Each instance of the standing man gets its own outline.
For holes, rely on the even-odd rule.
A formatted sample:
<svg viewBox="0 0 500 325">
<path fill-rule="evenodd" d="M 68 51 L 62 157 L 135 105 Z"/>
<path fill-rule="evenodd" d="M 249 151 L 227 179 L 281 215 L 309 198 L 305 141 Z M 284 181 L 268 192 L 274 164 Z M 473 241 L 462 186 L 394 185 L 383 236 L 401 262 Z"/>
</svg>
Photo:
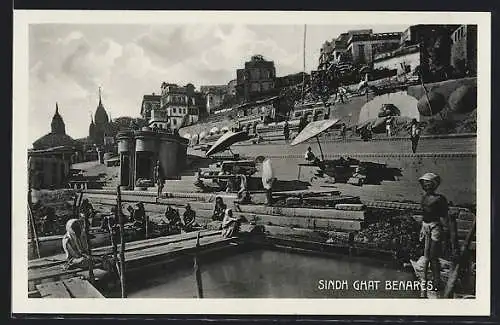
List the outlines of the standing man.
<svg viewBox="0 0 500 325">
<path fill-rule="evenodd" d="M 266 193 L 266 205 L 272 205 L 272 186 L 274 182 L 274 174 L 270 158 L 266 158 L 262 164 L 262 183 Z"/>
<path fill-rule="evenodd" d="M 283 129 L 283 133 L 285 138 L 285 142 L 288 143 L 290 134 L 290 130 L 289 126 L 288 121 L 285 121 L 284 127 Z"/>
<path fill-rule="evenodd" d="M 419 140 L 421 130 L 419 124 L 416 119 L 412 119 L 410 127 L 410 136 L 412 144 L 412 152 L 415 153 L 416 153 L 416 151 Z"/>
<path fill-rule="evenodd" d="M 302 116 L 299 121 L 299 128 L 298 132 L 300 133 L 305 127 L 307 125 L 307 121 L 305 116 Z"/>
<path fill-rule="evenodd" d="M 344 122 L 341 127 L 341 134 L 342 140 L 345 140 L 346 138 L 346 125 Z"/>
<path fill-rule="evenodd" d="M 161 169 L 161 165 L 159 160 L 158 159 L 154 168 L 154 175 L 157 186 L 157 196 L 158 198 L 161 197 L 161 196 L 164 186 L 165 181 L 162 175 Z"/>
<path fill-rule="evenodd" d="M 433 290 L 438 291 L 442 288 L 440 271 L 440 265 L 439 258 L 444 255 L 445 251 L 451 255 L 453 260 L 458 256 L 457 227 L 455 218 L 448 213 L 448 202 L 445 196 L 435 193 L 442 179 L 434 173 L 427 173 L 418 179 L 421 186 L 425 193 L 424 194 L 421 201 L 421 206 L 423 213 L 423 221 L 420 236 L 420 240 L 424 242 L 424 266 L 423 271 L 424 277 L 424 281 L 427 281 L 427 271 L 430 263 L 433 280 Z"/>
<path fill-rule="evenodd" d="M 388 137 L 391 137 L 392 133 L 391 134 L 392 122 L 392 117 L 388 117 L 386 120 L 386 132 Z"/>
</svg>

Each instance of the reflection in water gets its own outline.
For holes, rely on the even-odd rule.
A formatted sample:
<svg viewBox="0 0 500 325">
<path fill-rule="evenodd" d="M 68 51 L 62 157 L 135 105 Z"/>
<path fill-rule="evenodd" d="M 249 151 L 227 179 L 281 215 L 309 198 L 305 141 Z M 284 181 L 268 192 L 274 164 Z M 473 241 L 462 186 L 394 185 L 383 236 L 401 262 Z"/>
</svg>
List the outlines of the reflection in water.
<svg viewBox="0 0 500 325">
<path fill-rule="evenodd" d="M 341 298 L 359 297 L 382 298 L 413 298 L 418 296 L 418 291 L 390 290 L 385 290 L 385 281 L 413 281 L 412 274 L 384 267 L 371 265 L 358 261 L 305 255 L 286 252 L 265 250 L 256 250 L 239 254 L 211 262 L 203 262 L 201 266 L 204 297 L 209 298 Z M 147 279 L 141 279 L 141 289 L 130 292 L 128 296 L 132 298 L 196 298 L 196 283 L 192 268 L 186 267 L 177 269 L 164 275 Z M 343 290 L 319 290 L 319 280 L 347 280 L 349 286 Z M 380 280 L 379 290 L 364 290 L 360 291 L 353 288 L 355 280 Z"/>
</svg>

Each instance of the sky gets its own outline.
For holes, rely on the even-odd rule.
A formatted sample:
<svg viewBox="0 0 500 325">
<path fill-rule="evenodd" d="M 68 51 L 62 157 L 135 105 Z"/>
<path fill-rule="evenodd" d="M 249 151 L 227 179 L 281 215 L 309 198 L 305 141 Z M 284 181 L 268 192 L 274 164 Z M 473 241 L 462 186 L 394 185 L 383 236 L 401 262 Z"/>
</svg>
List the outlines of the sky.
<svg viewBox="0 0 500 325">
<path fill-rule="evenodd" d="M 275 63 L 277 77 L 303 71 L 303 45 L 304 25 L 217 25 L 213 24 L 195 25 L 125 25 L 109 24 L 105 25 L 49 24 L 32 24 L 29 28 L 29 139 L 31 143 L 50 131 L 50 123 L 58 102 L 59 112 L 65 121 L 67 134 L 74 138 L 87 137 L 91 114 L 95 114 L 98 101 L 98 87 L 102 87 L 102 98 L 104 106 L 112 118 L 123 116 L 138 117 L 143 94 L 159 93 L 162 81 L 184 85 L 190 82 L 198 89 L 201 85 L 226 84 L 236 77 L 236 69 L 242 68 L 252 55 L 259 54 Z M 317 68 L 320 46 L 327 40 L 331 40 L 346 30 L 372 28 L 374 32 L 404 31 L 408 25 L 379 25 L 375 26 L 355 25 L 307 25 L 306 42 L 306 72 Z"/>
</svg>

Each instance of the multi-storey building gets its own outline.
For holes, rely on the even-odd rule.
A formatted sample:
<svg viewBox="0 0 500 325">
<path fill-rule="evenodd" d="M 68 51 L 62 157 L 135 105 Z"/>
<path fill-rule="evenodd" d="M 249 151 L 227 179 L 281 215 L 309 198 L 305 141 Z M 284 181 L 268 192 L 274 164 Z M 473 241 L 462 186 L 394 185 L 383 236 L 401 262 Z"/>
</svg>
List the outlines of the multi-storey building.
<svg viewBox="0 0 500 325">
<path fill-rule="evenodd" d="M 455 30 L 451 35 L 452 44 L 451 51 L 451 64 L 455 69 L 463 71 L 472 76 L 476 75 L 477 71 L 477 25 L 462 25 Z"/>
<path fill-rule="evenodd" d="M 195 93 L 192 83 L 180 88 L 177 84 L 167 83 L 163 82 L 161 86 L 161 93 L 158 105 L 158 99 L 155 94 L 150 96 L 145 102 L 143 98 L 143 105 L 152 104 L 151 109 L 148 114 L 141 106 L 141 114 L 143 117 L 148 119 L 148 125 L 151 127 L 157 127 L 163 129 L 178 129 L 183 126 L 194 124 L 198 121 L 199 112 L 195 100 Z"/>
<path fill-rule="evenodd" d="M 236 93 L 238 98 L 247 101 L 253 100 L 270 94 L 275 89 L 275 84 L 276 72 L 274 62 L 265 60 L 261 55 L 253 55 L 250 61 L 246 62 L 244 69 L 238 69 L 237 72 Z"/>
<path fill-rule="evenodd" d="M 161 106 L 161 96 L 154 93 L 150 94 L 152 95 L 144 95 L 143 98 L 141 106 L 141 115 L 143 119 L 149 120 L 151 117 L 151 111 L 154 110 L 159 110 Z"/>
<path fill-rule="evenodd" d="M 384 33 L 362 34 L 354 34 L 350 36 L 347 45 L 347 52 L 354 64 L 372 64 L 375 54 L 397 49 L 400 46 L 401 34 L 400 32 L 395 32 L 393 33 Z"/>
<path fill-rule="evenodd" d="M 320 54 L 318 70 L 322 70 L 327 68 L 333 63 L 337 63 L 343 61 L 350 60 L 350 56 L 346 56 L 347 51 L 348 47 L 348 42 L 351 36 L 356 35 L 369 35 L 373 34 L 373 29 L 363 29 L 361 30 L 350 30 L 346 33 L 342 33 L 335 39 L 329 42 L 327 41 L 325 42 L 320 50 Z"/>
</svg>

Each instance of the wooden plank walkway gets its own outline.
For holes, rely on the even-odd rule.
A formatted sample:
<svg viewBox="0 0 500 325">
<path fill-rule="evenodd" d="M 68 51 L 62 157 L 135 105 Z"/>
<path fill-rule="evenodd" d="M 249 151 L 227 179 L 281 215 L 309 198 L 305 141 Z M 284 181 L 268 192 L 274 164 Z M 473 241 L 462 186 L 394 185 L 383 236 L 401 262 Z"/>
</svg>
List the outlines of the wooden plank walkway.
<svg viewBox="0 0 500 325">
<path fill-rule="evenodd" d="M 65 280 L 37 285 L 36 287 L 40 294 L 41 298 L 105 298 L 89 281 L 79 278 L 71 278 Z"/>
<path fill-rule="evenodd" d="M 154 264 L 172 257 L 185 255 L 217 247 L 225 247 L 238 242 L 238 238 L 236 237 L 226 239 L 221 236 L 221 231 L 211 230 L 213 231 L 202 231 L 200 235 L 200 247 L 196 248 L 197 236 L 196 232 L 188 233 L 132 242 L 126 244 L 125 257 L 127 270 L 140 268 L 150 264 Z M 88 276 L 88 270 L 80 268 L 76 268 L 67 270 L 63 270 L 64 259 L 64 255 L 60 255 L 46 258 L 29 261 L 28 268 L 28 288 L 33 291 L 36 285 L 67 279 L 79 275 Z M 112 255 L 112 246 L 93 249 L 93 256 Z M 107 271 L 95 269 L 96 277 L 102 277 L 107 274 Z"/>
</svg>

